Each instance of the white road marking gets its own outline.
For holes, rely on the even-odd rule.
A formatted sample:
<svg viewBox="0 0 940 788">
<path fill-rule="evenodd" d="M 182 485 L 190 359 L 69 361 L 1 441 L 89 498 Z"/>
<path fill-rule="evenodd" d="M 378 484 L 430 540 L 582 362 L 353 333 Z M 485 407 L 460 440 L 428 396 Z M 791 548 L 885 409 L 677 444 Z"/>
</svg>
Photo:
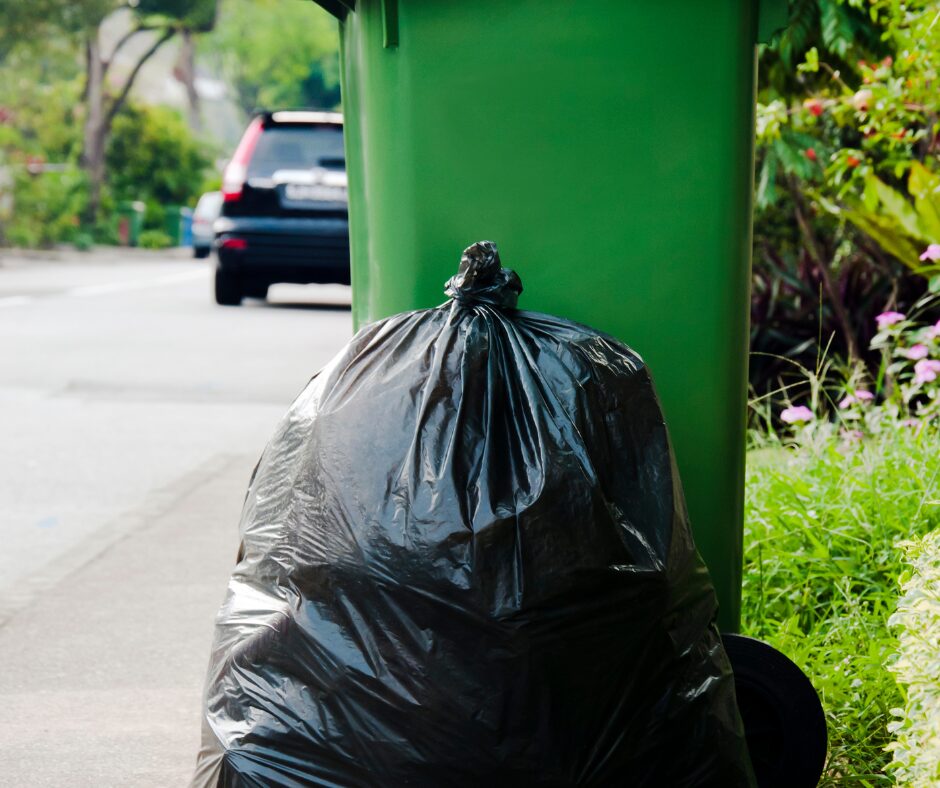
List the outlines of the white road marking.
<svg viewBox="0 0 940 788">
<path fill-rule="evenodd" d="M 28 296 L 11 296 L 9 297 L 4 297 L 0 298 L 0 308 L 4 307 L 24 305 L 32 302 L 35 298 Z"/>
<path fill-rule="evenodd" d="M 205 270 L 188 271 L 147 280 L 138 281 L 105 283 L 96 285 L 82 286 L 66 291 L 65 295 L 82 298 L 121 292 L 141 290 L 184 282 L 205 277 Z"/>
<path fill-rule="evenodd" d="M 122 292 L 135 291 L 177 284 L 206 277 L 206 272 L 202 269 L 170 274 L 155 278 L 121 282 L 113 282 L 76 287 L 60 292 L 53 292 L 39 297 L 20 295 L 0 297 L 0 308 L 20 306 L 30 304 L 42 299 L 60 297 L 72 297 L 83 298 Z"/>
</svg>

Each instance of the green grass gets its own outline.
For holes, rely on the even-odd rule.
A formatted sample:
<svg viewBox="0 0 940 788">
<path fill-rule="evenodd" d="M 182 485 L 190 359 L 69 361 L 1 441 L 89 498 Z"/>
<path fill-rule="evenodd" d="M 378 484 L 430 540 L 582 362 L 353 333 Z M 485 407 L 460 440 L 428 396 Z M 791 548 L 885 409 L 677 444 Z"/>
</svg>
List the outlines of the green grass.
<svg viewBox="0 0 940 788">
<path fill-rule="evenodd" d="M 829 724 L 830 750 L 823 786 L 875 786 L 895 784 L 887 767 L 892 755 L 884 749 L 891 741 L 891 710 L 905 704 L 890 667 L 898 644 L 887 623 L 899 596 L 898 578 L 906 567 L 900 541 L 922 535 L 940 526 L 940 444 L 936 430 L 917 431 L 894 423 L 883 425 L 875 436 L 849 444 L 828 425 L 804 432 L 798 445 L 784 447 L 776 438 L 758 437 L 749 455 L 746 495 L 744 594 L 744 632 L 765 640 L 791 657 L 810 677 L 822 697 Z"/>
</svg>

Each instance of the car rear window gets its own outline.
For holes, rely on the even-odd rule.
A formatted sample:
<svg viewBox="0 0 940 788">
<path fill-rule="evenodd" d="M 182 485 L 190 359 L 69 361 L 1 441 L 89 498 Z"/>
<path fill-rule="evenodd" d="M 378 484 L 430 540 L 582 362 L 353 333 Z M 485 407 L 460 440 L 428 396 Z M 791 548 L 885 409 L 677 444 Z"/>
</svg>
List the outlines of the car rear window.
<svg viewBox="0 0 940 788">
<path fill-rule="evenodd" d="M 273 126 L 265 128 L 259 139 L 247 168 L 247 177 L 271 177 L 278 169 L 311 169 L 317 167 L 332 169 L 345 169 L 342 128 L 338 126 L 321 125 L 317 126 L 294 125 L 290 126 Z"/>
</svg>

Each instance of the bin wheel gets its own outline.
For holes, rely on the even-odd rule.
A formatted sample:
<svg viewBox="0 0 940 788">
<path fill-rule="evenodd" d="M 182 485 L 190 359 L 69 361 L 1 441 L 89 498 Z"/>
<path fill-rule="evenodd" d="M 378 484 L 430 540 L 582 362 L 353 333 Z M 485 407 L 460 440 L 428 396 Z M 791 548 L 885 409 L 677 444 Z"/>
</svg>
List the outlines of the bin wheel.
<svg viewBox="0 0 940 788">
<path fill-rule="evenodd" d="M 216 267 L 214 279 L 214 294 L 217 304 L 228 306 L 237 306 L 241 304 L 243 297 L 241 290 L 240 284 L 234 276 Z"/>
<path fill-rule="evenodd" d="M 824 770 L 828 740 L 825 714 L 817 693 L 804 673 L 787 657 L 769 645 L 758 640 L 734 634 L 723 634 L 722 639 L 734 673 L 737 700 L 753 765 L 759 788 L 816 788 Z"/>
</svg>

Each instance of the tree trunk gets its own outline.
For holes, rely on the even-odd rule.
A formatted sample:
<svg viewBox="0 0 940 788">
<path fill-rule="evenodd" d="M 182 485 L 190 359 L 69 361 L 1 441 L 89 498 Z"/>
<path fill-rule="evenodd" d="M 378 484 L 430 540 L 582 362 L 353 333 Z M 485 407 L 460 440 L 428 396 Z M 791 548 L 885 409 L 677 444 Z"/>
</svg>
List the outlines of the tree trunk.
<svg viewBox="0 0 940 788">
<path fill-rule="evenodd" d="M 89 179 L 89 200 L 85 218 L 88 223 L 93 223 L 97 218 L 105 172 L 104 161 L 105 142 L 107 138 L 104 82 L 105 64 L 101 54 L 99 32 L 97 27 L 88 33 L 86 44 L 86 79 L 85 116 L 82 163 Z"/>
<path fill-rule="evenodd" d="M 112 98 L 107 94 L 106 77 L 108 66 L 100 51 L 100 24 L 88 32 L 86 43 L 86 67 L 85 120 L 83 146 L 81 161 L 89 179 L 89 202 L 84 219 L 91 224 L 97 219 L 105 177 L 105 152 L 114 117 L 124 104 L 137 77 L 143 67 L 159 48 L 175 34 L 175 28 L 166 27 L 149 48 L 140 56 L 117 95 Z M 115 51 L 137 32 L 154 28 L 142 27 L 125 36 L 118 44 Z"/>
<path fill-rule="evenodd" d="M 188 104 L 188 118 L 190 127 L 197 132 L 201 130 L 201 116 L 199 98 L 195 85 L 195 42 L 191 30 L 183 29 L 179 55 L 174 73 L 177 78 L 184 86 L 187 94 Z"/>
</svg>

